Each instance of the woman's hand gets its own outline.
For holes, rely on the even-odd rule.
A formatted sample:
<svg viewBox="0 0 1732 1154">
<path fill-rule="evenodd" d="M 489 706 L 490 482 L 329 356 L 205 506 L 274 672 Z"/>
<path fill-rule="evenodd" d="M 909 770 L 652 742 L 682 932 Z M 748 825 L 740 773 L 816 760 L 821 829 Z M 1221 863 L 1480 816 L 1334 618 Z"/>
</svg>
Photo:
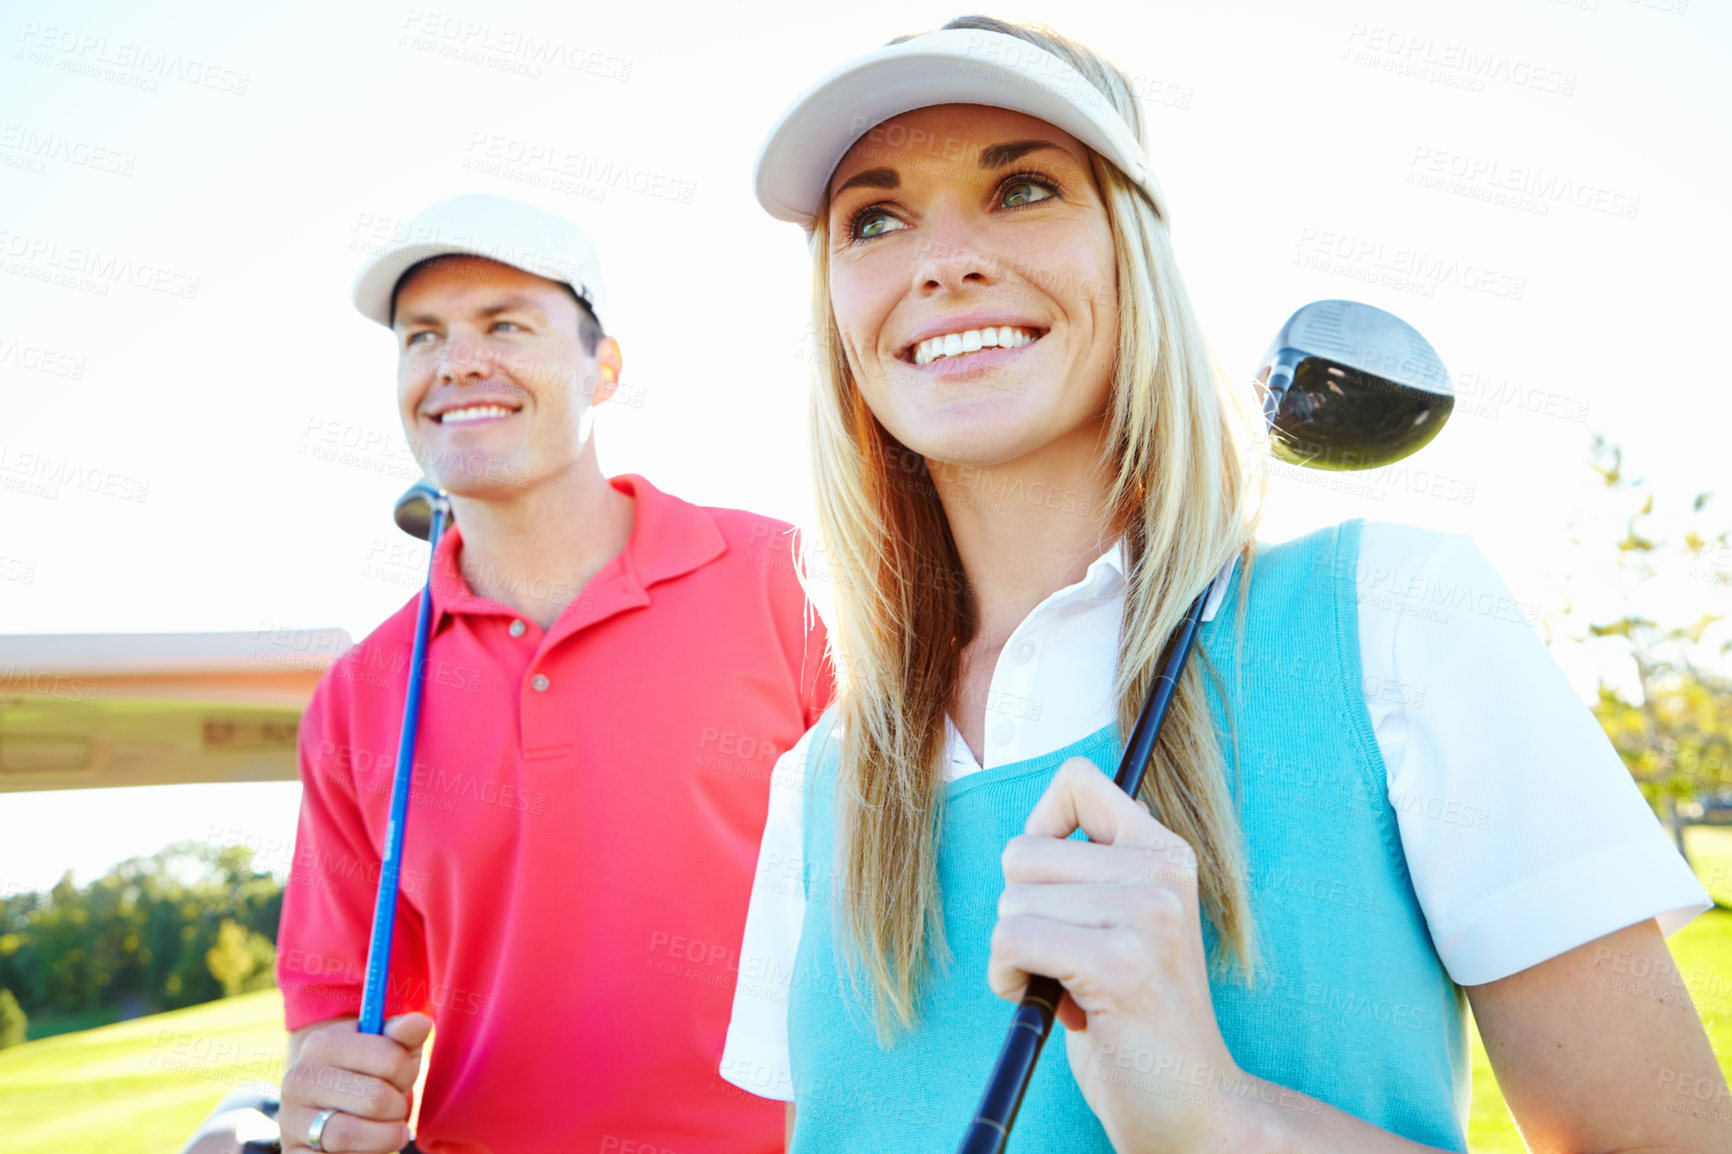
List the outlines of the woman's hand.
<svg viewBox="0 0 1732 1154">
<path fill-rule="evenodd" d="M 1059 1009 L 1073 1076 L 1118 1151 L 1232 1150 L 1255 1114 L 1256 1096 L 1234 1093 L 1256 1081 L 1239 1072 L 1222 1038 L 1213 1010 L 1202 938 L 1195 852 L 1085 758 L 1072 758 L 1062 766 L 1026 822 L 1025 834 L 1010 841 L 1002 856 L 1006 885 L 999 903 L 987 976 L 994 992 L 1012 1003 L 1020 1001 L 1030 973 L 1056 977 L 1067 990 Z M 1091 841 L 1066 840 L 1079 827 Z"/>
</svg>

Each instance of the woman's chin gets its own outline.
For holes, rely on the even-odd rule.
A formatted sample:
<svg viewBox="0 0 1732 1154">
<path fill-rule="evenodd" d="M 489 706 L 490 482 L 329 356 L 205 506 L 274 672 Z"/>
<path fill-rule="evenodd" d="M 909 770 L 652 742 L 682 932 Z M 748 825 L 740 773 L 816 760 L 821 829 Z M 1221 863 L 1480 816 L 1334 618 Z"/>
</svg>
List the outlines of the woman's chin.
<svg viewBox="0 0 1732 1154">
<path fill-rule="evenodd" d="M 978 423 L 957 422 L 947 427 L 929 427 L 921 430 L 921 434 L 905 444 L 933 464 L 934 469 L 955 468 L 985 469 L 1006 466 L 1039 449 L 1045 441 L 1028 430 L 1006 428 L 1001 425 L 983 427 Z"/>
</svg>

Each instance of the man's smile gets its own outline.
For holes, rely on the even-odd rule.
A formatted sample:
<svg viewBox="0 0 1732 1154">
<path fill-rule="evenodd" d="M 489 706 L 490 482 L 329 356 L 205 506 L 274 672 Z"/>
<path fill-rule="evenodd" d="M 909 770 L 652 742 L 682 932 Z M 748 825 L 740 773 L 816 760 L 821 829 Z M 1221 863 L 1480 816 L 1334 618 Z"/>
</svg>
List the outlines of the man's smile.
<svg viewBox="0 0 1732 1154">
<path fill-rule="evenodd" d="M 434 416 L 434 420 L 442 424 L 456 424 L 490 420 L 511 416 L 516 411 L 497 404 L 478 404 L 450 410 Z"/>
</svg>

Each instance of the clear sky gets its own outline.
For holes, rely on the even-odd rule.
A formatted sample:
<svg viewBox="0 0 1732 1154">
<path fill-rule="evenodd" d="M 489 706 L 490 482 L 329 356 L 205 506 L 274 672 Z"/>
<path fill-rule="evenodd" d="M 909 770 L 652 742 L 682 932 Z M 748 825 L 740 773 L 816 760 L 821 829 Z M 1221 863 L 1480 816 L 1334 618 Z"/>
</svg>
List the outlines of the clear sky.
<svg viewBox="0 0 1732 1154">
<path fill-rule="evenodd" d="M 426 204 L 463 191 L 503 192 L 573 217 L 597 239 L 611 295 L 606 323 L 625 349 L 624 390 L 598 422 L 604 469 L 640 473 L 684 498 L 809 521 L 802 419 L 808 263 L 800 230 L 766 217 L 750 196 L 750 166 L 765 130 L 793 94 L 844 59 L 971 9 L 947 4 L 759 4 L 313 3 L 267 6 L 11 1 L 0 12 L 0 632 L 252 630 L 264 625 L 341 626 L 358 638 L 412 594 L 421 557 L 390 526 L 390 504 L 414 474 L 393 412 L 393 342 L 349 305 L 349 284 L 367 249 Z M 1003 18 L 1043 21 L 1110 54 L 1142 93 L 1187 283 L 1224 365 L 1248 376 L 1279 322 L 1306 300 L 1349 296 L 1396 311 L 1429 336 L 1455 377 L 1462 407 L 1411 470 L 1347 490 L 1278 476 L 1264 534 L 1274 540 L 1350 516 L 1408 521 L 1472 535 L 1522 601 L 1592 601 L 1601 582 L 1586 552 L 1568 546 L 1567 519 L 1605 527 L 1584 461 L 1591 431 L 1607 433 L 1672 506 L 1719 488 L 1721 524 L 1732 523 L 1723 374 L 1728 305 L 1732 15 L 1711 0 L 1073 1 L 988 8 Z M 87 879 L 113 859 L 222 827 L 278 842 L 293 828 L 295 785 L 0 795 L 0 887 L 45 885 L 69 865 Z M 1668 612 L 1727 604 L 1726 587 L 1685 577 L 1663 590 Z M 1599 667 L 1563 641 L 1553 650 L 1585 694 Z M 104 479 L 91 489 L 42 478 L 41 461 Z"/>
</svg>

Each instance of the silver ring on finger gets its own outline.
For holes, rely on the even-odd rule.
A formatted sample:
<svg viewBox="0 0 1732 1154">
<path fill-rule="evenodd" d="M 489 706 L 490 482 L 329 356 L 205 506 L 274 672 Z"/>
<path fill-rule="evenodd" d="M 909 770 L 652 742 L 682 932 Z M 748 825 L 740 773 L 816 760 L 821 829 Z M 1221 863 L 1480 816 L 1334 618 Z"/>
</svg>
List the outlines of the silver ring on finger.
<svg viewBox="0 0 1732 1154">
<path fill-rule="evenodd" d="M 323 1154 L 322 1138 L 326 1126 L 331 1118 L 340 1111 L 327 1108 L 315 1115 L 309 1127 L 307 1141 L 308 1148 L 316 1154 Z"/>
</svg>

